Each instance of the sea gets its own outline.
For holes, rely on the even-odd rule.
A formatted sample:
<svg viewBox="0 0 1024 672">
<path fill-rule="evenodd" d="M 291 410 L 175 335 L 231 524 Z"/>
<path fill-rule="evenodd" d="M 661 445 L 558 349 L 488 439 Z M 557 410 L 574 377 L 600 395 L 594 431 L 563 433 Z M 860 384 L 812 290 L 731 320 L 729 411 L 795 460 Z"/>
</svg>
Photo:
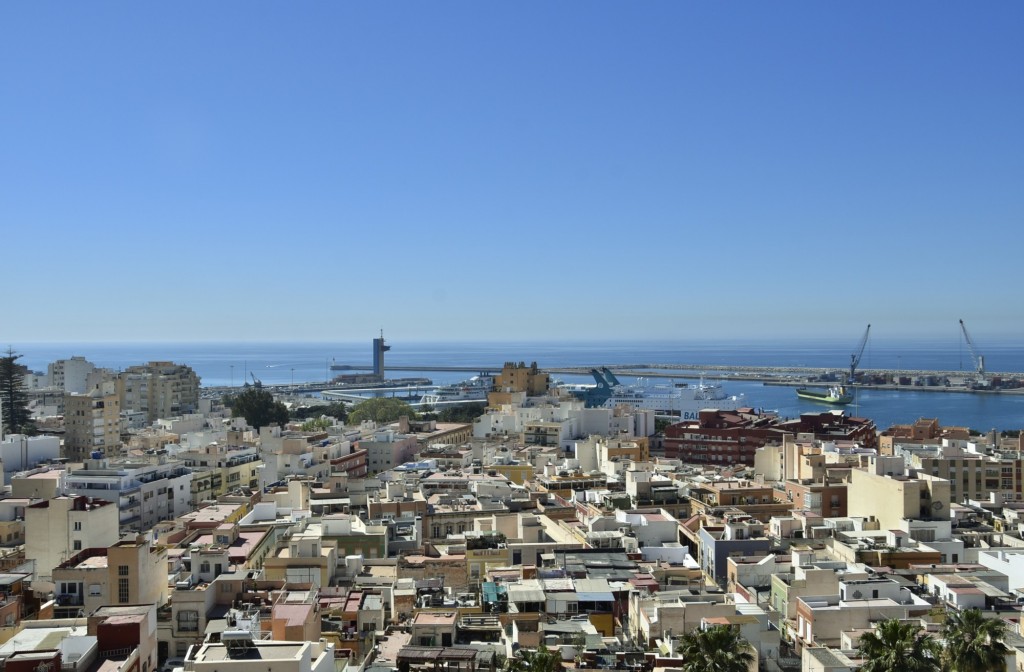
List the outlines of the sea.
<svg viewBox="0 0 1024 672">
<path fill-rule="evenodd" d="M 850 343 L 825 340 L 715 341 L 560 342 L 391 342 L 385 361 L 392 366 L 467 366 L 493 369 L 508 361 L 536 363 L 543 368 L 652 364 L 682 364 L 716 366 L 820 367 L 847 370 L 851 356 Z M 206 387 L 239 386 L 255 378 L 266 384 L 323 382 L 342 372 L 330 370 L 332 364 L 368 367 L 372 360 L 370 339 L 363 342 L 254 342 L 36 343 L 14 344 L 14 350 L 23 356 L 19 361 L 35 371 L 45 371 L 48 363 L 80 354 L 96 365 L 117 370 L 157 359 L 191 365 Z M 943 425 L 967 426 L 982 432 L 1024 429 L 1024 395 L 1002 394 L 941 393 L 907 390 L 859 390 L 855 403 L 845 408 L 848 413 L 873 419 L 879 428 L 923 418 L 938 418 Z M 972 356 L 962 343 L 918 340 L 877 345 L 870 342 L 860 361 L 860 369 L 880 368 L 907 371 L 973 371 Z M 720 383 L 729 395 L 743 395 L 746 405 L 774 411 L 785 417 L 797 417 L 801 413 L 835 408 L 797 398 L 794 388 L 727 379 Z M 987 343 L 984 348 L 986 371 L 1024 374 L 1024 344 L 1014 342 Z M 388 377 L 428 377 L 436 384 L 452 384 L 473 375 L 467 372 L 423 371 L 393 371 Z M 593 382 L 586 376 L 558 376 L 564 382 Z M 659 379 L 651 383 L 670 384 L 672 379 Z M 681 376 L 676 382 L 694 382 Z"/>
</svg>

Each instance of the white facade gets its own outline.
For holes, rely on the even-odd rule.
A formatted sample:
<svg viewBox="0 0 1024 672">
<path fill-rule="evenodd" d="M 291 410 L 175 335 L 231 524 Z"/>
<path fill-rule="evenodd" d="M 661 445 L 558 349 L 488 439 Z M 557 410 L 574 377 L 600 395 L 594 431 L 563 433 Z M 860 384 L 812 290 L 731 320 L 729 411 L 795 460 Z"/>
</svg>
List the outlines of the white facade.
<svg viewBox="0 0 1024 672">
<path fill-rule="evenodd" d="M 322 640 L 318 642 L 290 642 L 249 639 L 248 648 L 250 655 L 233 655 L 229 649 L 233 640 L 226 643 L 205 643 L 195 651 L 188 664 L 191 672 L 251 672 L 256 666 L 253 660 L 259 660 L 259 670 L 265 667 L 268 672 L 335 672 L 334 645 Z M 221 635 L 222 641 L 241 635 L 241 630 L 228 630 Z"/>
<path fill-rule="evenodd" d="M 18 434 L 10 434 L 0 444 L 0 458 L 3 464 L 3 485 L 9 484 L 11 476 L 16 473 L 56 459 L 60 457 L 60 441 L 57 437 L 43 436 L 29 437 Z"/>
<path fill-rule="evenodd" d="M 106 548 L 118 542 L 118 510 L 116 505 L 107 501 L 91 501 L 84 496 L 70 497 L 62 496 L 31 505 L 25 509 L 25 555 L 27 560 L 35 562 L 35 579 L 46 581 L 51 580 L 53 568 L 64 562 L 77 553 L 89 548 Z"/>
<path fill-rule="evenodd" d="M 190 469 L 176 464 L 154 465 L 143 463 L 110 463 L 106 460 L 87 460 L 85 469 L 70 472 L 67 479 L 67 494 L 78 494 L 116 502 L 120 511 L 119 522 L 121 532 L 148 530 L 160 521 L 173 519 L 190 511 L 192 473 Z"/>
<path fill-rule="evenodd" d="M 978 563 L 984 566 L 1007 576 L 1010 590 L 1017 590 L 1024 587 L 1024 550 L 1016 549 L 1000 549 L 998 550 L 983 550 L 978 552 Z"/>
<path fill-rule="evenodd" d="M 527 425 L 539 422 L 560 423 L 559 442 L 565 448 L 564 441 L 585 438 L 590 435 L 613 436 L 624 438 L 644 437 L 653 434 L 655 415 L 653 411 L 619 408 L 585 408 L 582 401 L 570 400 L 555 404 L 547 404 L 532 406 L 505 406 L 500 410 L 487 413 L 474 421 L 473 434 L 475 438 L 497 438 L 507 435 L 515 435 L 524 431 Z"/>
<path fill-rule="evenodd" d="M 662 510 L 626 511 L 618 509 L 615 513 L 616 522 L 623 526 L 629 526 L 631 530 L 636 536 L 637 541 L 643 546 L 659 546 L 669 543 L 674 543 L 678 541 L 679 529 L 678 521 L 666 511 Z"/>
<path fill-rule="evenodd" d="M 48 386 L 59 388 L 67 393 L 78 394 L 84 394 L 88 388 L 87 381 L 90 374 L 95 369 L 95 365 L 80 356 L 74 356 L 69 359 L 58 360 L 48 365 L 47 372 L 47 380 Z"/>
</svg>

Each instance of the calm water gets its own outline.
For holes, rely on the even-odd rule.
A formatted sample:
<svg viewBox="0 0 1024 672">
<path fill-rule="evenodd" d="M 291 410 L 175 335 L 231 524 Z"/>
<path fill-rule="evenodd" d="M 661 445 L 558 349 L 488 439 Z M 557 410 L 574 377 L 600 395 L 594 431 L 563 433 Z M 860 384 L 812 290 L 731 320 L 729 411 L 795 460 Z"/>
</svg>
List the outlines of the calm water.
<svg viewBox="0 0 1024 672">
<path fill-rule="evenodd" d="M 536 361 L 543 367 L 652 363 L 754 366 L 796 366 L 846 368 L 853 345 L 845 342 L 813 341 L 796 343 L 791 341 L 764 342 L 720 341 L 713 343 L 678 342 L 614 343 L 393 343 L 385 362 L 396 366 L 445 365 L 496 367 L 507 361 Z M 370 341 L 358 343 L 160 343 L 14 344 L 15 350 L 23 355 L 21 362 L 38 371 L 54 360 L 81 354 L 98 366 L 118 369 L 152 360 L 169 360 L 193 366 L 206 386 L 240 385 L 253 374 L 267 385 L 326 380 L 337 373 L 328 370 L 331 363 L 367 366 L 371 361 Z M 855 406 L 848 407 L 848 412 L 872 418 L 881 427 L 925 417 L 938 417 L 943 424 L 964 425 L 983 431 L 1024 428 L 1024 396 L 958 394 L 862 390 Z M 860 368 L 885 368 L 907 370 L 972 370 L 970 352 L 956 342 L 868 344 Z M 732 381 L 724 384 L 728 394 L 743 394 L 750 405 L 777 410 L 786 417 L 829 407 L 798 399 L 793 388 Z M 985 344 L 986 369 L 1000 372 L 1024 372 L 1024 346 L 1010 343 Z M 438 383 L 450 383 L 469 376 L 463 373 L 395 372 L 395 376 L 425 375 Z M 569 382 L 588 382 L 588 378 L 562 377 Z"/>
</svg>

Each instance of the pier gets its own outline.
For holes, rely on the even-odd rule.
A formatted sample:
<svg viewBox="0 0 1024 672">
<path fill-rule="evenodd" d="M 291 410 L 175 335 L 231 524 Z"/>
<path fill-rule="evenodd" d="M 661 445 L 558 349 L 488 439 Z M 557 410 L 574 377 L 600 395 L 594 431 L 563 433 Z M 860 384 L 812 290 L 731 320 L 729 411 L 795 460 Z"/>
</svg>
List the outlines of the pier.
<svg viewBox="0 0 1024 672">
<path fill-rule="evenodd" d="M 589 376 L 591 369 L 605 367 L 622 377 L 670 379 L 702 379 L 728 381 L 759 382 L 766 385 L 787 386 L 827 385 L 843 379 L 844 370 L 837 367 L 792 367 L 736 366 L 713 364 L 681 364 L 636 363 L 628 364 L 581 366 L 553 366 L 541 368 L 544 372 L 556 375 Z M 916 379 L 926 378 L 968 381 L 977 375 L 972 371 L 933 371 L 905 369 L 863 369 L 858 373 L 869 381 L 855 384 L 858 389 L 868 389 L 991 394 L 1024 394 L 1024 374 L 1014 372 L 988 373 L 987 378 L 1004 380 L 1004 388 L 976 389 L 963 385 L 941 385 L 901 384 L 877 380 L 893 381 L 901 377 Z M 371 386 L 348 386 L 330 382 L 303 382 L 292 384 L 264 385 L 276 393 L 308 394 L 333 392 L 327 396 L 339 397 L 357 391 L 365 394 Z M 459 372 L 494 375 L 501 371 L 501 366 L 478 365 L 474 366 L 425 365 L 388 366 L 388 371 L 419 372 Z M 380 387 L 373 390 L 384 392 L 394 389 L 409 391 L 432 387 L 429 385 L 402 387 Z M 233 388 L 206 388 L 228 392 Z"/>
</svg>

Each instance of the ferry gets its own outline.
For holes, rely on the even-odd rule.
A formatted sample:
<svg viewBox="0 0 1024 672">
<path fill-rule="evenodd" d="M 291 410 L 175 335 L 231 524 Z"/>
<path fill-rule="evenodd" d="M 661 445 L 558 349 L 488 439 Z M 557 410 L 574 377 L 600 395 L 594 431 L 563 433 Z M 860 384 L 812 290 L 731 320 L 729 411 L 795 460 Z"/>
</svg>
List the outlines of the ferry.
<svg viewBox="0 0 1024 672">
<path fill-rule="evenodd" d="M 706 409 L 733 411 L 746 405 L 743 395 L 728 395 L 719 384 L 705 384 L 702 379 L 697 385 L 678 385 L 652 384 L 648 379 L 640 378 L 635 385 L 623 385 L 608 368 L 590 370 L 597 383 L 585 390 L 577 388 L 569 391 L 586 402 L 587 407 L 614 408 L 625 405 L 636 409 L 653 410 L 656 414 L 676 416 L 683 420 L 694 420 L 699 418 L 699 411 Z"/>
<path fill-rule="evenodd" d="M 445 402 L 486 400 L 488 394 L 494 387 L 495 378 L 491 375 L 481 374 L 462 382 L 438 387 L 435 391 L 425 394 L 422 399 L 421 403 L 431 405 Z"/>
</svg>

